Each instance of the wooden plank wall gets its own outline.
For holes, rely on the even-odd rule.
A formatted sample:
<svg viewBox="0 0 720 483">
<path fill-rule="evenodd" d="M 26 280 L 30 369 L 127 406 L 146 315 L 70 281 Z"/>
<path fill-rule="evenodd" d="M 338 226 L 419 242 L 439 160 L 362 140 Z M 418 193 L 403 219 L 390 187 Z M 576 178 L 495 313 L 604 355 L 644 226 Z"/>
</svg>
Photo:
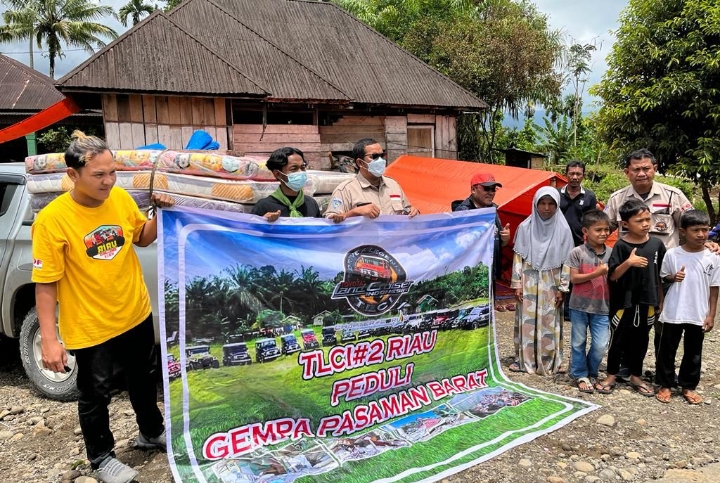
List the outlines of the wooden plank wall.
<svg viewBox="0 0 720 483">
<path fill-rule="evenodd" d="M 229 145 L 225 98 L 196 98 L 169 96 L 104 94 L 102 98 L 105 125 L 106 139 L 111 149 L 133 149 L 137 147 L 160 142 L 170 149 L 183 149 L 194 131 L 200 129 L 207 131 L 220 145 L 220 150 L 227 150 Z"/>
<path fill-rule="evenodd" d="M 407 153 L 407 143 L 408 145 L 407 132 L 408 120 L 407 116 L 386 116 L 385 121 L 386 149 L 388 157 L 388 162 L 392 162 L 401 155 Z"/>
<path fill-rule="evenodd" d="M 329 153 L 346 152 L 351 151 L 353 144 L 362 138 L 374 138 L 387 149 L 389 163 L 408 152 L 408 127 L 423 125 L 428 126 L 435 126 L 435 151 L 434 156 L 449 159 L 457 159 L 457 147 L 455 127 L 455 117 L 420 114 L 409 114 L 405 116 L 344 116 L 331 126 L 301 125 L 267 125 L 263 134 L 263 125 L 247 124 L 235 124 L 232 130 L 233 150 L 246 155 L 266 158 L 271 152 L 280 147 L 291 146 L 302 150 L 311 169 L 330 169 Z"/>
<path fill-rule="evenodd" d="M 290 146 L 302 150 L 311 169 L 330 169 L 330 164 L 327 148 L 321 144 L 320 136 L 317 125 L 270 124 L 266 126 L 263 133 L 263 126 L 255 124 L 235 124 L 232 131 L 234 151 L 250 156 L 266 158 L 275 150 L 282 147 Z"/>
<path fill-rule="evenodd" d="M 385 129 L 385 116 L 344 116 L 330 126 L 319 126 L 322 143 L 327 145 L 329 150 L 334 151 L 351 151 L 354 144 L 358 141 L 365 138 L 371 138 L 376 140 L 384 146 L 386 142 Z"/>
<path fill-rule="evenodd" d="M 452 116 L 445 116 L 437 115 L 435 122 L 435 157 L 446 159 L 457 159 L 457 140 L 456 117 Z"/>
<path fill-rule="evenodd" d="M 351 151 L 354 143 L 363 138 L 373 138 L 385 146 L 386 140 L 384 122 L 385 118 L 381 116 L 344 116 L 331 126 L 301 125 L 267 125 L 263 136 L 262 125 L 243 125 L 237 124 L 233 126 L 233 149 L 250 156 L 267 157 L 271 152 L 280 147 L 291 146 L 302 150 L 311 169 L 320 169 L 329 170 L 331 166 L 329 154 L 333 152 L 346 152 Z"/>
</svg>

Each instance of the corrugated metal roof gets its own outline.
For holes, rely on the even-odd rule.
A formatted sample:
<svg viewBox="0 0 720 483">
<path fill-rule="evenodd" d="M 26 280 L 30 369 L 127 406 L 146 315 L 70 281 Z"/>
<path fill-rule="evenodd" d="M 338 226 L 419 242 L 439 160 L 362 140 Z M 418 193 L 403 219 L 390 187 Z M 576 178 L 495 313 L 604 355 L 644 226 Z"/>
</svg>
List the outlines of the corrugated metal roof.
<svg viewBox="0 0 720 483">
<path fill-rule="evenodd" d="M 329 82 L 272 44 L 271 40 L 264 38 L 249 28 L 239 19 L 212 2 L 192 0 L 183 3 L 168 15 L 174 22 L 230 63 L 238 68 L 277 99 L 297 99 L 350 100 L 347 96 Z"/>
<path fill-rule="evenodd" d="M 58 81 L 58 86 L 65 89 L 78 87 L 96 90 L 111 90 L 149 92 L 191 93 L 223 95 L 239 93 L 253 95 L 267 95 L 266 91 L 256 84 L 243 73 L 173 22 L 162 11 L 158 11 L 118 38 Z"/>
<path fill-rule="evenodd" d="M 0 110 L 14 110 L 37 111 L 42 110 L 62 100 L 65 96 L 55 88 L 53 80 L 37 71 L 9 57 L 0 54 L 0 106 Z"/>
<path fill-rule="evenodd" d="M 349 101 L 354 103 L 459 108 L 486 108 L 485 104 L 473 95 L 336 6 L 327 2 L 287 0 L 187 0 L 168 14 L 155 13 L 57 82 L 60 88 L 150 92 L 155 91 L 218 94 L 257 94 L 260 87 L 270 100 L 304 100 Z M 210 56 L 221 58 L 249 81 L 241 88 L 235 74 L 226 77 L 208 71 L 203 64 Z"/>
</svg>

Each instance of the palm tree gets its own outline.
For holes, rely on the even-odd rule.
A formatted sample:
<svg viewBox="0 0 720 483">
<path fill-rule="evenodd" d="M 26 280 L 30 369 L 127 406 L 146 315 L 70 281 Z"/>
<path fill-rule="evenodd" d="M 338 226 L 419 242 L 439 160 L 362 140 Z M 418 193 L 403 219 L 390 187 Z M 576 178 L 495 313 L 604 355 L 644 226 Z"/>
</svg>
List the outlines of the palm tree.
<svg viewBox="0 0 720 483">
<path fill-rule="evenodd" d="M 127 4 L 124 5 L 119 9 L 118 14 L 119 19 L 123 26 L 127 27 L 127 21 L 128 17 L 131 17 L 133 26 L 140 22 L 141 18 L 145 14 L 150 14 L 155 10 L 154 6 L 143 2 L 142 0 L 129 0 Z"/>
<path fill-rule="evenodd" d="M 31 2 L 27 2 L 24 0 L 3 0 L 1 3 L 9 9 L 2 14 L 6 25 L 0 26 L 0 42 L 11 42 L 21 40 L 25 40 L 29 41 L 29 64 L 30 68 L 34 68 L 33 30 L 33 22 L 36 15 Z M 10 22 L 7 18 L 15 18 L 15 22 Z M 14 12 L 8 17 L 8 12 Z"/>
<path fill-rule="evenodd" d="M 21 8 L 4 12 L 3 17 L 6 24 L 0 28 L 0 40 L 4 41 L 21 40 L 34 37 L 37 47 L 42 49 L 43 41 L 46 45 L 50 64 L 49 75 L 54 78 L 56 58 L 64 58 L 63 45 L 82 48 L 92 54 L 95 46 L 101 47 L 105 45 L 101 37 L 117 38 L 117 34 L 113 29 L 101 23 L 96 22 L 104 17 L 115 15 L 112 7 L 97 5 L 91 0 L 31 0 L 27 1 L 17 0 L 7 0 L 7 4 L 25 5 Z"/>
</svg>

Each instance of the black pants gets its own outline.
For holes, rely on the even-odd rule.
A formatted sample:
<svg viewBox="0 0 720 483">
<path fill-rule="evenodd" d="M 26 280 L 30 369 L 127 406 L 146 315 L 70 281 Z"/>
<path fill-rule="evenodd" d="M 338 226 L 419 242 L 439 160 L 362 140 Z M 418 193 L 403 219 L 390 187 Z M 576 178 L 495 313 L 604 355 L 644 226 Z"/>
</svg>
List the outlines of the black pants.
<svg viewBox="0 0 720 483">
<path fill-rule="evenodd" d="M 607 360 L 607 373 L 612 376 L 619 372 L 621 359 L 628 366 L 631 376 L 642 377 L 643 362 L 649 345 L 649 331 L 655 320 L 655 308 L 647 305 L 635 305 L 629 308 L 618 311 L 611 319 L 611 337 Z"/>
<path fill-rule="evenodd" d="M 164 428 L 162 415 L 157 405 L 157 387 L 153 372 L 156 362 L 153 322 L 152 315 L 134 328 L 99 345 L 74 351 L 78 373 L 77 384 L 80 394 L 78 404 L 79 419 L 88 457 L 94 469 L 108 456 L 113 456 L 114 439 L 110 428 L 108 408 L 111 398 L 112 381 L 115 363 L 119 364 L 124 373 L 131 403 L 135 413 L 140 432 L 145 436 L 151 438 L 159 436 Z"/>
<path fill-rule="evenodd" d="M 655 332 L 654 333 L 654 347 L 656 359 L 657 361 L 658 353 L 660 346 L 660 340 L 661 328 L 662 324 L 657 319 L 654 325 Z M 664 297 L 666 297 L 670 287 L 675 283 L 673 282 L 662 281 L 662 288 Z M 670 385 L 666 387 L 671 387 Z"/>
<path fill-rule="evenodd" d="M 663 387 L 673 387 L 675 374 L 675 359 L 681 338 L 683 338 L 684 354 L 680 366 L 678 377 L 678 383 L 681 388 L 694 390 L 699 383 L 701 372 L 702 347 L 704 339 L 704 332 L 702 326 L 691 324 L 681 324 L 659 323 L 660 328 L 656 328 L 660 335 L 660 343 L 656 361 L 656 383 Z"/>
</svg>

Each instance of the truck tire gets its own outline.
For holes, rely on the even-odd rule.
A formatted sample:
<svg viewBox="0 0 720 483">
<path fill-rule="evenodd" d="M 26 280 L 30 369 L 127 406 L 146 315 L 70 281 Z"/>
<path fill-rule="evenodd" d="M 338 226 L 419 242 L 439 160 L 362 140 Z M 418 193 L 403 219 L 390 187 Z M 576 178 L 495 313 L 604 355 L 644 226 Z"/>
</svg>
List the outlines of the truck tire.
<svg viewBox="0 0 720 483">
<path fill-rule="evenodd" d="M 42 395 L 51 399 L 61 401 L 72 401 L 77 399 L 79 395 L 77 388 L 77 373 L 75 357 L 68 352 L 68 365 L 70 369 L 70 373 L 55 373 L 43 368 L 40 341 L 40 327 L 36 308 L 33 307 L 23 321 L 19 339 L 22 364 L 27 375 L 36 390 Z"/>
</svg>

